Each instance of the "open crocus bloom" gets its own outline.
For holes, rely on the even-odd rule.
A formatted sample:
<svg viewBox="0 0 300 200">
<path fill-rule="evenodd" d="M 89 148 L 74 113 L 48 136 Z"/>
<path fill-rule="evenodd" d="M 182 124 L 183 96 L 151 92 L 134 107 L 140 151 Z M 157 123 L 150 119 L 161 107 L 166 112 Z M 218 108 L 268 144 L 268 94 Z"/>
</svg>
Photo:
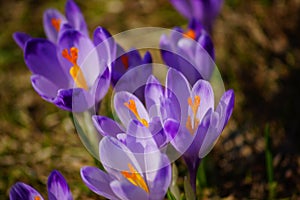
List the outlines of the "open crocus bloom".
<svg viewBox="0 0 300 200">
<path fill-rule="evenodd" d="M 223 0 L 169 0 L 172 4 L 177 10 L 177 11 L 185 17 L 190 20 L 194 18 L 200 22 L 210 31 L 212 27 L 213 22 L 219 13 L 223 3 Z"/>
<path fill-rule="evenodd" d="M 182 154 L 187 164 L 192 179 L 196 177 L 196 173 L 201 159 L 209 153 L 231 116 L 234 104 L 234 94 L 233 90 L 229 90 L 224 93 L 216 109 L 214 109 L 214 93 L 209 82 L 204 80 L 198 80 L 191 89 L 189 82 L 183 75 L 183 74 L 174 69 L 170 68 L 167 75 L 166 88 L 172 92 L 168 94 L 175 95 L 174 99 L 178 99 L 180 106 L 180 110 L 179 112 L 172 109 L 164 109 L 164 113 L 160 114 L 163 116 L 166 115 L 173 120 L 165 120 L 164 123 L 165 132 L 174 134 L 174 130 L 178 131 L 171 142 L 175 149 Z M 172 98 L 165 95 L 158 81 L 152 78 L 151 84 L 147 85 L 146 89 L 153 92 L 148 92 L 147 99 L 154 102 L 160 107 L 164 107 L 161 103 L 161 99 L 168 99 Z M 175 101 L 173 100 L 169 102 L 169 108 L 178 107 L 172 105 Z M 195 187 L 194 182 L 191 186 Z"/>
<path fill-rule="evenodd" d="M 53 171 L 52 171 L 48 178 L 47 186 L 48 192 L 48 199 L 51 200 L 72 200 L 73 198 L 68 185 L 62 174 L 55 170 Z M 10 200 L 42 200 L 43 198 L 35 189 L 25 183 L 19 182 L 12 186 L 12 187 L 10 191 Z"/>
<path fill-rule="evenodd" d="M 24 55 L 25 63 L 33 74 L 31 78 L 32 85 L 39 95 L 45 100 L 54 104 L 60 108 L 68 111 L 81 112 L 89 108 L 100 101 L 103 98 L 107 91 L 110 83 L 110 69 L 108 66 L 107 58 L 99 56 L 94 44 L 89 38 L 80 32 L 69 27 L 65 27 L 65 29 L 61 31 L 57 45 L 45 39 L 31 39 L 27 41 L 24 50 Z M 93 34 L 98 38 L 100 34 Z M 97 32 L 102 29 L 96 29 Z M 110 49 L 105 49 L 109 52 L 110 52 Z"/>
<path fill-rule="evenodd" d="M 134 95 L 130 93 L 125 91 L 121 91 L 116 93 L 114 97 L 114 107 L 117 115 L 121 122 L 121 124 L 111 119 L 104 116 L 99 116 L 97 115 L 93 116 L 94 124 L 100 134 L 104 136 L 111 136 L 117 138 L 125 144 L 133 140 L 137 140 L 142 143 L 142 141 L 154 141 L 159 149 L 160 148 L 164 147 L 174 136 L 176 134 L 169 130 L 168 134 L 163 130 L 163 125 L 158 112 L 152 109 L 152 102 L 146 100 L 146 108 L 138 98 Z M 145 97 L 149 96 L 148 92 L 152 91 L 145 90 Z M 169 120 L 168 116 L 165 116 L 165 121 Z M 179 107 L 179 104 L 176 105 Z M 175 111 L 175 105 L 174 108 Z"/>
<path fill-rule="evenodd" d="M 130 150 L 136 148 L 136 144 L 127 145 L 112 137 L 109 136 L 102 139 L 99 146 L 100 159 L 107 172 L 105 172 L 95 167 L 86 166 L 81 169 L 81 176 L 86 185 L 94 192 L 106 198 L 111 199 L 129 200 L 133 199 L 150 200 L 158 200 L 163 199 L 171 182 L 171 168 L 170 163 L 166 155 L 162 154 L 156 147 L 149 143 L 145 147 L 134 151 L 139 152 L 139 154 L 135 154 Z"/>
<path fill-rule="evenodd" d="M 214 59 L 214 49 L 212 41 L 209 35 L 197 21 L 191 20 L 187 30 L 184 30 L 180 28 L 176 28 L 171 32 L 170 36 L 162 35 L 160 43 L 161 54 L 164 62 L 170 67 L 174 68 L 183 73 L 192 86 L 197 80 L 201 79 L 210 80 L 210 79 L 215 68 Z"/>
<path fill-rule="evenodd" d="M 67 24 L 74 29 L 82 33 L 83 35 L 88 36 L 88 31 L 86 23 L 80 9 L 73 0 L 68 0 L 66 3 L 65 8 L 65 12 L 66 16 L 65 16 L 55 9 L 48 9 L 44 12 L 43 21 L 44 30 L 47 37 L 50 41 L 56 44 L 58 41 L 58 37 L 61 29 L 64 24 Z M 28 34 L 20 32 L 16 32 L 13 36 L 15 41 L 22 49 L 24 49 L 26 42 L 32 37 L 28 35 Z"/>
</svg>

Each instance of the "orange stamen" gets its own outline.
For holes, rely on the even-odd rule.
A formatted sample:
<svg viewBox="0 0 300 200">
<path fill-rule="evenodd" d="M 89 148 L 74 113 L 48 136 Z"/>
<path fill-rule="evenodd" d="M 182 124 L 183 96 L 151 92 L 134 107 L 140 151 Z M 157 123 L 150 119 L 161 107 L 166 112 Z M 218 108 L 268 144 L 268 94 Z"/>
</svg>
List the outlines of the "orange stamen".
<svg viewBox="0 0 300 200">
<path fill-rule="evenodd" d="M 196 32 L 194 30 L 190 29 L 188 30 L 184 33 L 184 37 L 192 39 L 194 39 L 195 41 L 196 37 Z"/>
<path fill-rule="evenodd" d="M 51 21 L 52 26 L 54 27 L 57 32 L 59 32 L 60 28 L 60 25 L 62 20 L 58 18 L 52 18 Z"/>
<path fill-rule="evenodd" d="M 40 200 L 42 199 L 38 196 L 36 196 L 35 195 L 34 200 Z"/>
<path fill-rule="evenodd" d="M 148 122 L 146 122 L 148 121 L 144 119 L 139 116 L 136 106 L 135 101 L 132 99 L 130 99 L 129 102 L 125 102 L 124 105 L 134 114 L 138 121 L 140 121 L 144 126 L 148 128 L 149 126 Z"/>
<path fill-rule="evenodd" d="M 189 115 L 186 123 L 186 127 L 191 134 L 193 135 L 198 127 L 198 126 L 200 122 L 198 118 L 195 116 L 197 116 L 197 112 L 200 105 L 200 102 L 201 100 L 199 96 L 195 96 L 194 98 L 194 102 L 192 102 L 192 98 L 190 96 L 188 99 L 188 104 L 191 108 L 193 113 L 193 124 L 192 121 L 191 115 L 190 117 Z"/>
<path fill-rule="evenodd" d="M 134 185 L 139 187 L 141 188 L 148 193 L 149 193 L 149 189 L 144 179 L 143 178 L 129 162 L 128 164 L 129 172 L 127 171 L 122 171 L 121 173 L 128 181 Z"/>
<path fill-rule="evenodd" d="M 68 49 L 63 49 L 62 54 L 63 57 L 73 64 L 73 66 L 71 67 L 69 72 L 72 77 L 74 81 L 77 86 L 77 87 L 82 88 L 86 90 L 88 90 L 88 87 L 82 71 L 78 65 L 77 63 L 78 55 L 79 50 L 75 47 L 71 47 L 73 48 L 70 48 L 70 52 L 69 54 Z"/>
<path fill-rule="evenodd" d="M 121 59 L 122 63 L 127 71 L 128 67 L 129 69 L 129 57 L 128 56 L 124 54 L 124 55 L 121 56 Z"/>
</svg>

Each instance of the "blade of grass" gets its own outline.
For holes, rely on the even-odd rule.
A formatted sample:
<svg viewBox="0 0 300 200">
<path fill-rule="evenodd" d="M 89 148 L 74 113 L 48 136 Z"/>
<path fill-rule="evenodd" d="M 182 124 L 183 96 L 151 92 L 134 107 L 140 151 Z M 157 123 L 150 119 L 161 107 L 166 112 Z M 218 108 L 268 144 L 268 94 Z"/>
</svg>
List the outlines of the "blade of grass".
<svg viewBox="0 0 300 200">
<path fill-rule="evenodd" d="M 266 124 L 265 129 L 265 158 L 267 175 L 268 183 L 268 199 L 271 200 L 275 199 L 276 193 L 276 183 L 274 180 L 274 173 L 273 162 L 273 158 L 271 150 L 271 144 L 270 129 L 269 124 Z"/>
</svg>

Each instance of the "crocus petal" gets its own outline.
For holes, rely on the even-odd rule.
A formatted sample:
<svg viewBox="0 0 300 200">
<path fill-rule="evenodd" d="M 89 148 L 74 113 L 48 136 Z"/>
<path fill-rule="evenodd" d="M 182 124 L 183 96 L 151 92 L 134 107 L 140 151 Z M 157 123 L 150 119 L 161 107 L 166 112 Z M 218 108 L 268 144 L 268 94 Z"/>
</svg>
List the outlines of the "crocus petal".
<svg viewBox="0 0 300 200">
<path fill-rule="evenodd" d="M 94 96 L 95 102 L 96 103 L 97 103 L 104 98 L 105 94 L 106 95 L 110 85 L 111 77 L 110 69 L 107 67 L 103 74 L 99 75 L 95 82 L 94 83 L 91 89 L 91 94 L 93 98 Z"/>
<path fill-rule="evenodd" d="M 201 123 L 194 134 L 195 135 L 192 143 L 184 154 L 185 160 L 189 162 L 190 163 L 196 163 L 194 162 L 198 159 L 198 155 L 202 146 L 203 142 L 205 138 L 210 125 L 210 118 L 212 114 L 212 109 L 210 109 L 205 115 L 202 120 Z"/>
<path fill-rule="evenodd" d="M 127 127 L 129 123 L 132 119 L 138 119 L 134 115 L 124 104 L 129 102 L 129 100 L 133 100 L 135 103 L 137 111 L 141 119 L 145 119 L 148 123 L 149 121 L 149 117 L 147 111 L 141 101 L 134 95 L 130 93 L 125 91 L 120 91 L 122 92 L 117 92 L 114 97 L 114 107 L 119 118 L 125 127 Z"/>
<path fill-rule="evenodd" d="M 214 109 L 214 93 L 210 83 L 204 80 L 200 80 L 196 82 L 192 89 L 192 100 L 194 100 L 195 96 L 199 96 L 200 98 L 200 104 L 198 108 L 197 117 L 200 121 L 201 121 L 204 116 L 209 109 Z"/>
<path fill-rule="evenodd" d="M 219 114 L 216 112 L 212 112 L 210 116 L 210 122 L 209 127 L 206 133 L 205 132 L 205 137 L 202 143 L 201 147 L 199 151 L 199 158 L 202 158 L 206 156 L 211 150 L 216 142 L 217 139 L 221 133 L 221 131 L 218 131 L 218 125 L 220 118 Z"/>
<path fill-rule="evenodd" d="M 99 147 L 99 151 L 100 159 L 103 165 L 108 172 L 116 177 L 122 177 L 121 173 L 119 172 L 124 171 L 129 171 L 128 164 L 130 164 L 141 174 L 142 170 L 140 165 L 141 161 L 139 163 L 138 161 L 134 154 L 127 146 L 120 141 L 115 138 L 107 136 L 103 138 L 100 142 Z M 132 151 L 136 152 L 134 149 Z M 115 156 L 110 156 L 113 155 Z M 138 158 L 141 159 L 143 158 Z"/>
<path fill-rule="evenodd" d="M 67 22 L 65 18 L 58 10 L 54 9 L 49 9 L 44 12 L 43 19 L 44 30 L 46 35 L 48 39 L 54 43 L 57 43 L 58 34 L 60 29 L 60 26 L 65 23 Z M 58 24 L 55 25 L 53 24 L 56 19 L 56 21 Z M 58 27 L 55 26 L 57 25 Z"/>
<path fill-rule="evenodd" d="M 28 40 L 32 38 L 31 36 L 25 33 L 20 32 L 16 32 L 13 34 L 13 38 L 14 40 L 21 49 L 24 50 L 25 45 Z"/>
<path fill-rule="evenodd" d="M 52 102 L 56 96 L 59 89 L 57 85 L 56 85 L 46 78 L 40 75 L 32 75 L 31 78 L 32 85 L 36 92 L 44 99 L 50 102 Z"/>
<path fill-rule="evenodd" d="M 193 9 L 192 12 L 193 10 L 192 16 L 197 19 L 201 21 L 202 23 L 206 12 L 208 11 L 204 10 L 208 8 L 204 5 L 210 4 L 209 3 L 210 0 L 209 1 L 205 1 L 199 0 L 201 1 L 195 0 L 190 0 L 191 4 L 191 5 Z"/>
<path fill-rule="evenodd" d="M 222 95 L 222 96 L 220 100 L 220 104 L 222 102 L 225 104 L 226 108 L 225 110 L 226 114 L 225 121 L 224 119 L 224 124 L 222 128 L 223 129 L 227 123 L 233 111 L 235 99 L 234 91 L 232 89 L 227 91 Z M 220 110 L 218 109 L 219 105 L 218 104 L 217 111 Z"/>
<path fill-rule="evenodd" d="M 129 63 L 128 63 L 129 65 L 129 69 L 135 67 L 139 66 L 139 65 L 143 64 L 141 55 L 139 53 L 136 49 L 132 48 L 134 49 L 130 49 L 127 53 L 126 51 L 126 55 L 129 57 L 129 61 L 128 59 Z"/>
<path fill-rule="evenodd" d="M 110 184 L 114 179 L 110 176 L 101 170 L 95 167 L 91 167 L 87 166 L 82 168 L 81 169 L 80 171 L 83 182 L 87 185 L 88 188 L 97 194 L 109 199 L 118 199 L 117 197 L 112 190 L 110 186 Z"/>
<path fill-rule="evenodd" d="M 199 68 L 195 63 L 194 57 L 195 51 L 195 47 L 197 44 L 196 42 L 190 39 L 189 39 L 184 38 L 179 41 L 178 46 L 178 53 L 175 55 L 179 58 L 177 58 L 177 64 L 174 68 L 181 72 L 184 75 L 191 85 L 194 85 L 197 80 L 202 79 L 201 73 L 201 69 L 200 71 Z"/>
<path fill-rule="evenodd" d="M 165 121 L 163 126 L 165 131 L 168 136 L 170 142 L 174 137 L 175 137 L 179 130 L 180 124 L 177 120 L 171 119 L 169 119 Z"/>
<path fill-rule="evenodd" d="M 111 189 L 114 191 L 115 195 L 119 197 L 119 199 L 126 200 L 139 199 L 144 200 L 148 199 L 148 194 L 142 189 L 141 188 L 134 185 L 128 181 L 125 182 L 125 179 L 124 182 L 116 181 L 112 181 L 110 185 Z"/>
<path fill-rule="evenodd" d="M 161 98 L 163 98 L 164 92 L 162 86 L 158 80 L 152 75 L 151 74 L 147 81 L 145 89 L 145 96 L 146 106 L 149 113 L 150 117 L 155 116 L 159 116 L 159 107 Z"/>
<path fill-rule="evenodd" d="M 67 29 L 59 36 L 57 55 L 60 62 L 66 74 L 68 74 L 70 78 L 69 71 L 73 64 L 65 58 L 62 55 L 63 50 L 67 49 L 69 53 L 70 48 L 74 47 L 78 49 L 78 55 L 77 64 L 80 66 L 86 81 L 87 81 L 88 86 L 91 86 L 97 78 L 99 74 L 103 73 L 106 67 L 106 63 L 100 63 L 98 58 L 98 54 L 91 40 L 80 32 L 73 29 Z"/>
<path fill-rule="evenodd" d="M 25 62 L 32 73 L 37 74 L 43 76 L 48 79 L 52 82 L 56 84 L 60 88 L 66 88 L 69 84 L 67 76 L 63 69 L 58 61 L 56 53 L 56 46 L 48 40 L 44 39 L 30 39 L 26 44 L 24 51 L 24 56 Z"/>
<path fill-rule="evenodd" d="M 184 78 L 183 74 L 174 69 L 170 68 L 168 71 L 167 76 L 166 85 L 168 89 L 169 90 L 174 94 L 179 103 L 181 110 L 181 120 L 182 118 L 181 124 L 185 124 L 186 122 L 188 111 L 188 99 L 190 96 L 190 89 L 189 83 L 185 77 Z"/>
<path fill-rule="evenodd" d="M 186 0 L 170 0 L 173 5 L 178 11 L 181 14 L 185 17 L 189 19 L 192 18 L 192 13 L 193 15 L 190 3 Z"/>
<path fill-rule="evenodd" d="M 69 111 L 78 112 L 82 112 L 86 110 L 92 106 L 94 102 L 91 96 L 86 90 L 79 88 L 73 88 L 75 89 L 70 89 L 64 90 L 66 89 L 60 89 L 56 97 L 53 101 L 54 104 L 60 108 Z"/>
<path fill-rule="evenodd" d="M 215 57 L 214 53 L 214 49 L 213 44 L 208 34 L 202 34 L 199 38 L 198 40 L 198 44 L 195 51 L 195 64 L 201 75 L 205 80 L 210 80 L 210 79 L 215 68 L 214 57 Z"/>
<path fill-rule="evenodd" d="M 31 200 L 36 198 L 34 197 L 38 197 L 42 200 L 43 200 L 42 196 L 33 188 L 30 186 L 26 184 L 21 182 L 17 182 L 15 185 L 14 184 L 10 190 L 10 192 L 9 197 L 10 195 L 10 200 L 21 200 L 19 199 L 26 200 Z"/>
<path fill-rule="evenodd" d="M 148 63 L 152 63 L 152 57 L 149 51 L 147 51 L 144 56 L 142 61 L 144 64 Z"/>
<path fill-rule="evenodd" d="M 76 4 L 73 0 L 69 0 L 66 2 L 65 9 L 66 17 L 68 21 L 74 28 L 82 33 L 87 36 L 88 36 L 88 31 L 86 23 L 82 14 L 79 7 Z"/>
<path fill-rule="evenodd" d="M 158 152 L 156 153 L 158 154 L 151 154 L 146 156 L 145 161 L 146 165 L 149 170 L 146 173 L 148 186 L 150 189 L 150 198 L 148 199 L 154 200 L 159 199 L 163 199 L 170 185 L 171 181 L 171 167 L 170 162 L 167 156 Z"/>
<path fill-rule="evenodd" d="M 149 129 L 151 133 L 154 140 L 155 141 L 158 148 L 163 148 L 171 139 L 171 137 L 165 132 L 163 127 L 161 123 L 161 121 L 159 117 L 153 117 L 149 125 Z"/>
<path fill-rule="evenodd" d="M 68 185 L 65 179 L 60 172 L 59 172 L 55 170 L 53 171 L 52 171 L 48 179 L 47 185 L 48 189 L 48 199 L 51 200 L 72 200 L 73 198 Z"/>
<path fill-rule="evenodd" d="M 172 45 L 172 40 L 169 39 L 166 35 L 162 35 L 161 39 L 160 40 L 160 50 L 163 61 L 165 62 L 168 67 L 178 68 L 178 57 L 176 52 L 177 52 L 175 48 L 176 48 L 175 45 Z M 173 48 L 171 47 L 174 46 Z"/>
<path fill-rule="evenodd" d="M 132 120 L 129 124 L 127 128 L 127 132 L 126 132 L 128 136 L 131 136 L 131 143 L 133 142 L 141 144 L 144 148 L 148 145 L 156 145 L 154 138 L 153 139 L 152 134 L 149 129 L 136 120 Z M 132 149 L 133 153 L 143 153 L 140 148 L 138 150 L 135 145 L 134 149 Z M 134 145 L 129 145 L 127 142 L 127 147 L 129 147 L 129 148 Z M 143 148 L 142 149 L 143 151 Z"/>
<path fill-rule="evenodd" d="M 93 37 L 93 41 L 95 46 L 96 46 L 99 56 L 100 60 L 108 64 L 109 68 L 111 68 L 111 63 L 115 60 L 117 48 L 116 43 L 111 35 L 105 28 L 101 27 L 97 27 L 94 32 Z"/>
<path fill-rule="evenodd" d="M 99 133 L 100 133 L 104 136 L 110 135 L 111 136 L 116 137 L 117 135 L 118 134 L 124 132 L 119 124 L 113 120 L 104 116 L 98 116 L 94 115 L 92 118 L 93 121 L 95 126 Z"/>
</svg>

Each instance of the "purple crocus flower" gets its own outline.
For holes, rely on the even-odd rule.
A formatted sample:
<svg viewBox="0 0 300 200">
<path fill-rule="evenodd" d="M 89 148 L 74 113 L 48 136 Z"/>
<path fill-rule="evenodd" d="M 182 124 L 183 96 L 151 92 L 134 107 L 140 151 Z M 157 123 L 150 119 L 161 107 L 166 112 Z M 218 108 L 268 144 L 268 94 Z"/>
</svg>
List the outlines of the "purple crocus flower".
<svg viewBox="0 0 300 200">
<path fill-rule="evenodd" d="M 207 29 L 207 30 L 211 31 L 212 26 L 213 22 L 219 13 L 223 3 L 223 0 L 169 0 L 172 4 L 177 10 L 177 11 L 185 17 L 190 20 L 194 18 L 195 19 L 202 23 Z"/>
<path fill-rule="evenodd" d="M 135 48 L 130 49 L 129 51 L 125 51 L 118 43 L 117 45 L 117 53 L 116 60 L 112 64 L 112 76 L 111 81 L 112 85 L 116 91 L 127 91 L 132 93 L 136 95 L 142 101 L 144 101 L 144 89 L 145 81 L 152 73 L 152 58 L 150 53 L 148 50 L 142 58 L 140 54 Z"/>
<path fill-rule="evenodd" d="M 80 9 L 73 0 L 68 0 L 65 5 L 65 9 L 66 17 L 62 14 L 56 9 L 48 9 L 44 12 L 43 19 L 43 24 L 45 33 L 48 39 L 52 42 L 56 44 L 58 41 L 59 32 L 64 24 L 67 24 L 74 29 L 79 31 L 80 32 L 84 35 L 88 36 L 88 31 L 86 23 Z M 20 47 L 20 48 L 24 49 L 26 41 L 27 42 L 32 37 L 28 35 L 28 34 L 20 32 L 15 32 L 17 33 L 14 33 L 13 37 L 16 42 Z"/>
<path fill-rule="evenodd" d="M 133 154 L 131 150 L 137 148 L 136 144 L 129 145 L 129 146 L 112 137 L 106 137 L 101 140 L 99 147 L 100 159 L 107 173 L 95 167 L 86 166 L 81 169 L 81 176 L 85 184 L 94 192 L 108 199 L 121 200 L 141 199 L 142 200 L 156 200 L 163 199 L 171 182 L 171 168 L 170 163 L 166 155 L 161 153 L 155 146 L 148 144 L 143 148 L 134 150 L 140 154 Z"/>
<path fill-rule="evenodd" d="M 165 115 L 171 115 L 173 120 L 166 120 L 164 123 L 165 132 L 174 132 L 174 129 L 178 131 L 174 138 L 171 142 L 177 151 L 183 154 L 183 157 L 188 167 L 190 175 L 191 185 L 195 190 L 195 181 L 198 167 L 201 159 L 207 155 L 213 147 L 217 139 L 223 130 L 229 119 L 232 113 L 234 104 L 234 94 L 233 90 L 229 90 L 224 93 L 216 109 L 214 109 L 214 94 L 211 86 L 209 82 L 204 80 L 198 80 L 191 89 L 189 82 L 181 73 L 176 70 L 171 68 L 167 73 L 166 87 L 175 97 L 180 103 L 180 111 L 174 112 L 171 110 Z M 161 104 L 160 100 L 155 97 L 160 97 L 165 96 L 159 88 L 159 83 L 156 79 L 156 85 L 152 79 L 152 84 L 146 86 L 147 90 L 152 90 L 152 92 L 148 94 L 148 98 L 155 101 L 157 105 Z M 168 104 L 172 107 L 173 100 Z M 167 99 L 171 97 L 163 97 Z M 168 112 L 168 108 L 164 110 Z"/>
<path fill-rule="evenodd" d="M 69 27 L 66 27 L 61 31 L 57 45 L 46 39 L 42 39 L 36 38 L 28 40 L 24 48 L 24 55 L 25 63 L 33 74 L 31 80 L 33 87 L 40 96 L 47 101 L 52 103 L 62 109 L 70 111 L 81 112 L 89 108 L 102 99 L 107 92 L 110 82 L 110 68 L 108 67 L 107 58 L 98 56 L 98 49 L 94 49 L 98 43 L 94 44 L 88 37 L 80 32 Z M 97 28 L 94 35 L 95 36 L 94 40 L 98 42 L 97 37 L 103 36 L 102 32 L 103 28 Z M 108 55 L 110 55 L 110 49 L 106 49 Z"/>
<path fill-rule="evenodd" d="M 48 199 L 51 200 L 72 200 L 73 198 L 68 185 L 65 179 L 59 171 L 53 170 L 50 175 L 49 175 L 47 184 L 48 194 Z M 35 189 L 25 183 L 19 182 L 12 186 L 12 187 L 10 191 L 10 200 L 43 200 L 43 198 Z"/>
<path fill-rule="evenodd" d="M 142 143 L 146 141 L 152 141 L 156 144 L 158 148 L 163 148 L 174 137 L 174 133 L 170 131 L 167 133 L 164 131 L 162 122 L 158 112 L 154 110 L 155 105 L 150 101 L 146 101 L 146 108 L 140 100 L 134 95 L 126 91 L 122 91 L 116 93 L 114 97 L 114 107 L 117 115 L 121 122 L 121 124 L 107 117 L 103 116 L 94 115 L 93 118 L 94 124 L 99 133 L 105 136 L 111 136 L 117 138 L 121 141 L 126 144 L 136 140 Z M 165 121 L 170 120 L 167 115 L 165 117 Z M 147 100 L 148 92 L 145 93 L 146 100 Z M 179 107 L 179 104 L 176 105 Z"/>
<path fill-rule="evenodd" d="M 161 36 L 160 44 L 161 54 L 164 61 L 168 66 L 176 69 L 183 73 L 190 83 L 192 85 L 200 79 L 210 80 L 210 79 L 215 68 L 214 59 L 215 59 L 213 43 L 209 35 L 203 28 L 201 24 L 194 20 L 191 20 L 187 30 L 184 30 L 180 28 L 174 28 L 169 37 L 165 35 Z"/>
</svg>

